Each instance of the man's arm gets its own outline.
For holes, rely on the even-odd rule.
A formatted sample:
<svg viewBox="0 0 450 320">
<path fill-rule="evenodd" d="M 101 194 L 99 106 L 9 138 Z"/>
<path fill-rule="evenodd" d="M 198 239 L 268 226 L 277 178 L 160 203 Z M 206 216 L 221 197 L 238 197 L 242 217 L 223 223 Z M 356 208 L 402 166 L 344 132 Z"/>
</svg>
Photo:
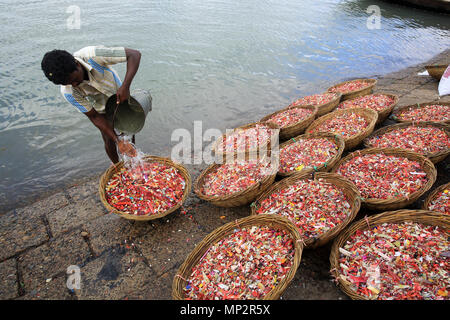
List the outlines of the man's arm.
<svg viewBox="0 0 450 320">
<path fill-rule="evenodd" d="M 141 54 L 138 50 L 131 49 L 129 48 L 125 48 L 125 52 L 127 60 L 127 68 L 125 76 L 121 86 L 117 91 L 117 104 L 118 104 L 129 99 L 130 93 L 130 87 L 133 79 L 139 67 L 140 62 Z"/>
<path fill-rule="evenodd" d="M 84 113 L 90 120 L 101 132 L 105 142 L 105 149 L 110 159 L 113 163 L 117 163 L 119 160 L 116 148 L 114 147 L 117 145 L 121 153 L 133 157 L 136 155 L 136 151 L 132 145 L 125 141 L 119 139 L 115 133 L 112 126 L 103 114 L 99 114 L 95 109 L 93 109 L 85 113 Z"/>
</svg>

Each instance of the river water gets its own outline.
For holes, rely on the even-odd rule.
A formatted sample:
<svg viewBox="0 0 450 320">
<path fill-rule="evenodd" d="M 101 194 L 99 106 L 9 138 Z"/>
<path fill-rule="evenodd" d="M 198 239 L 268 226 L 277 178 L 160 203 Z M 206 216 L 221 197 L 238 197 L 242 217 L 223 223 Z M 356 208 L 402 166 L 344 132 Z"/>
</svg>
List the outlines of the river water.
<svg viewBox="0 0 450 320">
<path fill-rule="evenodd" d="M 77 1 L 0 1 L 0 16 L 2 23 L 0 64 L 0 213 L 21 205 L 33 198 L 68 185 L 81 178 L 101 173 L 110 165 L 100 133 L 83 114 L 63 100 L 58 87 L 47 80 L 40 69 L 40 62 L 44 53 L 55 48 L 72 52 L 89 45 L 123 46 L 138 49 L 142 52 L 141 65 L 132 87 L 150 89 L 153 97 L 153 110 L 147 118 L 145 127 L 136 137 L 138 147 L 148 154 L 170 156 L 172 147 L 171 134 L 175 129 L 184 128 L 192 132 L 194 121 L 201 121 L 203 132 L 209 128 L 224 130 L 258 120 L 301 96 L 321 92 L 338 81 L 358 77 L 378 76 L 426 61 L 450 46 L 450 20 L 448 15 L 395 5 L 382 1 L 245 0 Z M 372 12 L 365 11 L 373 4 L 381 9 L 380 29 L 368 28 Z M 79 9 L 80 29 L 71 29 L 76 13 Z M 123 79 L 126 70 L 123 64 L 115 67 Z"/>
</svg>

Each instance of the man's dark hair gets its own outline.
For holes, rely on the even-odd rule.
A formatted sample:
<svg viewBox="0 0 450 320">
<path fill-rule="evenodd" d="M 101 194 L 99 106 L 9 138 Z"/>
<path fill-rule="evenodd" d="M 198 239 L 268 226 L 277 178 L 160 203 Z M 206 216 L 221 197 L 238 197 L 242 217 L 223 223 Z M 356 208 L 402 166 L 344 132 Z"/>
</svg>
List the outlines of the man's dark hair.
<svg viewBox="0 0 450 320">
<path fill-rule="evenodd" d="M 70 74 L 77 69 L 76 59 L 68 52 L 64 50 L 56 50 L 56 49 L 46 53 L 43 58 L 41 63 L 41 67 L 46 77 L 55 84 L 66 85 Z"/>
</svg>

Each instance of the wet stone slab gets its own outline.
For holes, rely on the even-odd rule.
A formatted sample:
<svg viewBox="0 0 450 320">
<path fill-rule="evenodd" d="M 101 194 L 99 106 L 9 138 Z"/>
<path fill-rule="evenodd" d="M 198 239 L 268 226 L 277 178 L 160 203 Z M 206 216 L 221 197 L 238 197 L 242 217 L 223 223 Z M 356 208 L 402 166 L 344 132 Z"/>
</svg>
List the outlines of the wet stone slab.
<svg viewBox="0 0 450 320">
<path fill-rule="evenodd" d="M 172 300 L 172 286 L 173 280 L 176 274 L 176 270 L 173 269 L 159 276 L 153 276 L 149 278 L 147 284 L 130 292 L 123 296 L 122 299 L 133 300 Z"/>
<path fill-rule="evenodd" d="M 384 88 L 385 91 L 389 90 L 394 92 L 398 92 L 396 93 L 401 96 L 408 94 L 410 94 L 418 88 L 419 86 L 418 84 L 410 83 L 395 82 L 387 88 Z M 381 88 L 378 89 L 381 90 Z"/>
<path fill-rule="evenodd" d="M 187 202 L 184 207 L 186 210 L 186 216 L 193 218 L 195 222 L 199 224 L 205 232 L 209 233 L 213 231 L 217 228 L 222 226 L 225 224 L 250 215 L 250 210 L 248 206 L 243 206 L 239 207 L 229 208 L 218 207 L 197 198 L 197 201 Z"/>
<path fill-rule="evenodd" d="M 0 300 L 12 299 L 19 295 L 18 290 L 17 276 L 16 259 L 10 259 L 0 263 Z"/>
<path fill-rule="evenodd" d="M 440 102 L 449 103 L 450 101 L 450 95 L 446 95 L 448 96 L 439 97 L 441 98 L 435 100 L 433 101 Z"/>
<path fill-rule="evenodd" d="M 134 238 L 138 237 L 153 231 L 154 229 L 151 222 L 131 221 L 120 217 L 114 214 L 107 214 L 107 215 L 91 221 L 83 225 L 82 229 L 86 232 L 92 247 L 96 255 L 100 254 L 104 251 L 109 249 L 119 244 L 125 243 L 127 241 L 130 245 Z"/>
<path fill-rule="evenodd" d="M 60 192 L 39 201 L 29 206 L 12 211 L 0 216 L 0 242 L 2 245 L 0 248 L 0 261 L 10 257 L 31 247 L 41 244 L 49 239 L 47 230 L 44 220 L 44 215 L 60 208 L 67 206 L 69 202 L 64 193 Z"/>
<path fill-rule="evenodd" d="M 4 260 L 26 249 L 43 243 L 49 239 L 46 226 L 45 226 L 41 210 L 29 210 L 26 209 L 22 210 L 12 211 L 0 217 L 0 261 Z"/>
<path fill-rule="evenodd" d="M 75 230 L 48 242 L 19 256 L 19 269 L 22 275 L 24 283 L 24 288 L 26 293 L 45 284 L 47 279 L 52 278 L 61 274 L 65 274 L 69 266 L 74 265 L 80 266 L 86 262 L 91 255 L 88 245 L 83 239 L 79 230 Z"/>
<path fill-rule="evenodd" d="M 109 250 L 104 252 L 101 256 L 90 262 L 81 268 L 81 286 L 80 290 L 74 290 L 79 300 L 107 299 L 111 299 L 115 300 L 124 298 L 130 293 L 135 292 L 151 285 L 151 280 L 154 276 L 153 272 L 145 263 L 143 258 L 131 248 L 128 249 L 124 246 L 119 245 Z"/>
<path fill-rule="evenodd" d="M 99 178 L 94 178 L 82 184 L 71 187 L 67 190 L 67 193 L 71 202 L 77 204 L 85 206 L 86 205 L 100 205 L 107 213 L 107 211 L 103 206 L 101 202 L 98 190 L 99 184 Z"/>
<path fill-rule="evenodd" d="M 76 298 L 67 287 L 67 276 L 62 275 L 55 278 L 50 278 L 46 279 L 45 283 L 38 287 L 30 291 L 26 294 L 18 298 L 18 300 L 73 300 Z"/>
<path fill-rule="evenodd" d="M 69 204 L 69 202 L 64 192 L 60 192 L 43 199 L 42 199 L 29 206 L 22 208 L 16 210 L 18 214 L 28 214 L 35 211 L 39 211 L 41 215 L 42 214 L 46 214 L 53 211 L 61 208 Z"/>
<path fill-rule="evenodd" d="M 100 204 L 90 202 L 80 203 L 72 204 L 58 210 L 52 212 L 47 215 L 47 218 L 53 237 L 57 237 L 63 233 L 71 230 L 78 227 L 82 224 L 101 216 L 105 214 Z"/>
<path fill-rule="evenodd" d="M 155 221 L 155 231 L 135 240 L 135 244 L 145 257 L 158 276 L 163 274 L 173 268 L 178 268 L 184 261 L 188 255 L 194 248 L 208 233 L 203 231 L 201 226 L 197 224 L 191 219 L 185 216 L 174 213 L 161 221 Z"/>
<path fill-rule="evenodd" d="M 288 287 L 284 292 L 281 297 L 286 300 L 345 300 L 349 299 L 335 284 L 329 271 L 329 257 L 331 249 L 331 244 L 328 244 L 322 247 L 312 250 L 307 249 L 303 251 L 301 262 L 294 278 Z"/>
<path fill-rule="evenodd" d="M 424 89 L 420 88 L 416 89 L 406 96 L 409 97 L 413 97 L 417 100 L 421 102 L 428 102 L 433 101 L 439 98 L 438 90 Z"/>
</svg>

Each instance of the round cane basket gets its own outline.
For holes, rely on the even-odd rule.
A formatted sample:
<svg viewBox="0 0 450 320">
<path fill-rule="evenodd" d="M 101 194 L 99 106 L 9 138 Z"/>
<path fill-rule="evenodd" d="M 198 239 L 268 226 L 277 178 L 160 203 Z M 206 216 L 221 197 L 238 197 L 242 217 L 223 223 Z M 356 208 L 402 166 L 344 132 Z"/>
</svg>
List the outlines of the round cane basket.
<svg viewBox="0 0 450 320">
<path fill-rule="evenodd" d="M 177 205 L 163 212 L 157 214 L 137 215 L 125 213 L 118 210 L 109 204 L 106 199 L 106 187 L 108 182 L 114 174 L 120 170 L 124 165 L 123 161 L 122 161 L 115 165 L 111 165 L 101 177 L 99 184 L 99 193 L 101 202 L 107 210 L 116 214 L 123 218 L 131 220 L 144 221 L 152 220 L 161 218 L 177 210 L 185 201 L 190 192 L 192 183 L 191 181 L 191 177 L 187 169 L 169 159 L 156 156 L 144 156 L 144 161 L 152 163 L 157 162 L 176 168 L 184 179 L 186 184 L 182 199 Z"/>
<path fill-rule="evenodd" d="M 445 184 L 444 184 L 435 189 L 428 195 L 423 204 L 423 209 L 425 210 L 429 210 L 434 211 L 429 208 L 431 204 L 435 199 L 437 195 L 447 189 L 450 189 L 450 182 Z"/>
<path fill-rule="evenodd" d="M 342 93 L 338 92 L 337 91 L 334 95 L 333 99 L 325 103 L 319 104 L 314 104 L 318 109 L 316 117 L 319 117 L 334 110 L 340 102 L 341 101 Z M 291 108 L 303 105 L 301 104 L 296 104 L 296 102 L 291 103 L 287 108 Z M 325 92 L 328 93 L 330 92 Z"/>
<path fill-rule="evenodd" d="M 378 96 L 380 95 L 387 96 L 393 99 L 394 101 L 393 103 L 380 111 L 376 111 L 378 114 L 378 119 L 376 123 L 376 125 L 377 125 L 385 121 L 392 112 L 396 105 L 398 104 L 399 98 L 397 95 L 385 93 L 376 93 L 374 94 L 369 95 L 372 96 Z M 349 100 L 345 102 L 350 102 L 358 98 L 354 98 Z M 340 105 L 338 105 L 336 109 L 340 110 Z"/>
<path fill-rule="evenodd" d="M 393 111 L 391 118 L 397 122 L 402 123 L 409 123 L 413 122 L 415 123 L 424 122 L 428 122 L 426 121 L 421 121 L 403 120 L 400 115 L 404 112 L 419 108 L 425 108 L 426 106 L 433 105 L 439 105 L 450 106 L 450 102 L 444 103 L 446 102 L 426 102 L 424 103 L 419 103 L 411 105 L 403 106 L 400 107 Z M 442 120 L 440 121 L 431 121 L 431 122 L 447 124 L 448 125 L 450 124 L 450 120 Z"/>
<path fill-rule="evenodd" d="M 216 162 L 224 161 L 226 159 L 235 159 L 239 155 L 244 155 L 247 159 L 250 154 L 260 155 L 261 152 L 266 152 L 266 156 L 270 152 L 271 144 L 271 138 L 267 139 L 264 143 L 262 143 L 255 148 L 246 148 L 245 151 L 228 151 L 218 150 L 222 140 L 228 136 L 225 134 L 218 139 L 213 143 L 212 150 L 216 158 Z M 275 124 L 270 122 L 264 123 L 259 122 L 255 122 L 242 126 L 233 129 L 233 133 L 238 130 L 243 130 L 247 129 L 263 124 L 273 130 L 276 135 L 272 137 L 278 144 L 279 134 L 279 126 Z"/>
<path fill-rule="evenodd" d="M 334 241 L 331 250 L 330 258 L 331 272 L 333 276 L 337 279 L 340 289 L 351 298 L 357 300 L 369 300 L 369 298 L 356 293 L 355 291 L 351 289 L 351 283 L 341 278 L 339 260 L 340 255 L 339 248 L 343 248 L 352 235 L 353 235 L 359 230 L 363 231 L 385 223 L 399 224 L 408 221 L 422 224 L 442 227 L 447 230 L 450 228 L 450 217 L 439 213 L 425 210 L 398 210 L 385 212 L 371 216 L 366 219 L 362 219 L 353 223 L 339 234 L 339 235 Z"/>
<path fill-rule="evenodd" d="M 284 230 L 290 235 L 294 243 L 294 256 L 292 266 L 284 277 L 262 300 L 275 300 L 279 298 L 287 287 L 294 277 L 301 260 L 303 245 L 300 240 L 300 235 L 296 226 L 287 219 L 282 217 L 271 215 L 260 215 L 242 218 L 224 225 L 216 229 L 203 239 L 188 256 L 179 269 L 173 281 L 172 288 L 172 297 L 176 300 L 185 300 L 185 295 L 183 290 L 186 286 L 187 280 L 191 273 L 194 266 L 198 264 L 210 247 L 214 245 L 227 236 L 233 233 L 236 228 L 241 228 L 257 226 L 264 227 L 270 227 L 279 230 Z"/>
<path fill-rule="evenodd" d="M 428 74 L 437 80 L 440 80 L 446 69 L 447 69 L 448 65 L 427 65 L 429 66 L 425 66 L 425 67 L 428 72 Z"/>
<path fill-rule="evenodd" d="M 377 136 L 382 136 L 382 135 L 397 129 L 405 128 L 410 126 L 425 127 L 434 127 L 443 130 L 450 139 L 450 130 L 449 126 L 440 123 L 430 122 L 420 122 L 418 123 L 404 123 L 383 127 L 375 131 L 368 137 L 364 141 L 364 147 L 369 148 L 377 147 L 370 144 L 369 141 L 372 137 Z M 445 159 L 450 153 L 450 148 L 448 149 L 437 152 L 424 154 L 424 156 L 431 160 L 435 164 Z"/>
<path fill-rule="evenodd" d="M 348 109 L 343 109 L 334 111 L 323 116 L 317 119 L 310 125 L 306 131 L 307 135 L 314 132 L 310 132 L 324 123 L 324 122 L 329 120 L 335 117 L 347 114 L 354 113 L 364 118 L 368 124 L 366 128 L 360 132 L 354 135 L 347 138 L 343 137 L 345 143 L 345 147 L 344 151 L 352 149 L 359 145 L 363 140 L 373 132 L 376 123 L 378 118 L 378 113 L 374 110 L 362 108 L 350 108 Z"/>
<path fill-rule="evenodd" d="M 289 109 L 307 109 L 312 111 L 311 115 L 300 121 L 284 127 L 280 127 L 279 138 L 282 139 L 288 139 L 296 136 L 304 132 L 309 125 L 313 122 L 317 114 L 318 110 L 316 106 L 309 105 L 307 106 L 297 106 L 284 109 L 278 111 L 266 116 L 259 121 L 265 123 L 271 123 L 270 120 L 273 116 L 287 111 Z"/>
<path fill-rule="evenodd" d="M 340 159 L 345 147 L 345 143 L 342 136 L 330 133 L 320 132 L 319 133 L 307 134 L 301 135 L 293 138 L 279 145 L 280 150 L 292 144 L 304 139 L 326 138 L 336 144 L 338 148 L 337 153 L 326 162 L 318 166 L 314 167 L 305 167 L 300 171 L 294 170 L 287 172 L 282 172 L 278 171 L 278 175 L 282 177 L 286 177 L 301 172 L 326 171 L 330 171 L 334 166 Z"/>
<path fill-rule="evenodd" d="M 368 86 L 358 90 L 353 91 L 341 92 L 342 93 L 341 102 L 346 100 L 351 99 L 362 96 L 372 93 L 377 81 L 376 79 L 356 79 L 348 81 L 342 82 L 327 89 L 328 92 L 332 92 L 331 90 L 345 84 L 358 81 L 363 82 L 368 84 Z"/>
<path fill-rule="evenodd" d="M 362 194 L 362 203 L 364 207 L 374 210 L 394 210 L 403 208 L 413 203 L 421 196 L 430 189 L 436 180 L 437 174 L 437 170 L 431 161 L 425 157 L 417 153 L 401 149 L 385 148 L 371 148 L 367 149 L 359 150 L 352 153 L 343 158 L 335 165 L 331 171 L 332 173 L 336 173 L 341 165 L 360 155 L 371 154 L 375 154 L 384 153 L 382 154 L 407 158 L 412 161 L 420 162 L 422 170 L 427 174 L 428 181 L 418 190 L 412 193 L 407 197 L 402 197 L 383 199 L 369 198 L 365 199 Z"/>
<path fill-rule="evenodd" d="M 245 189 L 237 192 L 222 196 L 215 196 L 205 195 L 201 190 L 207 175 L 216 171 L 222 164 L 212 164 L 201 173 L 194 183 L 194 192 L 199 198 L 207 201 L 216 206 L 223 207 L 236 207 L 246 205 L 252 202 L 274 182 L 278 169 L 278 162 L 275 166 L 272 162 L 270 170 L 270 174 L 264 176 L 260 181 L 256 182 Z"/>
<path fill-rule="evenodd" d="M 332 184 L 340 189 L 346 196 L 351 207 L 351 211 L 347 218 L 338 225 L 317 237 L 304 238 L 303 240 L 306 248 L 313 249 L 325 244 L 338 235 L 340 231 L 344 229 L 357 215 L 360 209 L 361 203 L 359 191 L 356 188 L 353 183 L 339 175 L 336 174 L 320 172 L 312 175 L 308 172 L 293 175 L 276 183 L 263 193 L 258 198 L 251 207 L 251 215 L 258 216 L 257 210 L 259 209 L 261 202 L 275 192 L 287 188 L 301 180 L 308 180 L 312 179 L 315 181 L 322 178 L 326 182 Z"/>
</svg>

